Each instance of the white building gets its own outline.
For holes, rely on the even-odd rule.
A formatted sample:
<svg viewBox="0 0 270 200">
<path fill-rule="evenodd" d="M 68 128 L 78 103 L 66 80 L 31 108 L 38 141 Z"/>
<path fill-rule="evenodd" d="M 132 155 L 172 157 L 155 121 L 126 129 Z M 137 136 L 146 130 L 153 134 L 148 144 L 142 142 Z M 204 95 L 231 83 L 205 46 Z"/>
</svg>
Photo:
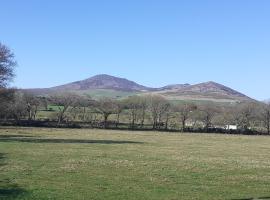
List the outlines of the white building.
<svg viewBox="0 0 270 200">
<path fill-rule="evenodd" d="M 227 130 L 237 130 L 237 125 L 226 125 L 225 128 Z"/>
</svg>

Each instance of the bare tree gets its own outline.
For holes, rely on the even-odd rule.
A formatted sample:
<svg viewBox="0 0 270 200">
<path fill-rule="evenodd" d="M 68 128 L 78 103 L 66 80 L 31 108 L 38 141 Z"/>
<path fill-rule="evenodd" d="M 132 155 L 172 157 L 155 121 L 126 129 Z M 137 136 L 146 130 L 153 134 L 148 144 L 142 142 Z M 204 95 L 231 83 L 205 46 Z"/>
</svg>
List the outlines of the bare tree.
<svg viewBox="0 0 270 200">
<path fill-rule="evenodd" d="M 123 101 L 117 101 L 116 104 L 116 112 L 117 116 L 116 121 L 116 128 L 118 128 L 120 121 L 120 115 L 124 109 L 124 105 Z"/>
<path fill-rule="evenodd" d="M 105 129 L 108 128 L 108 120 L 109 116 L 113 114 L 117 114 L 117 105 L 116 101 L 113 100 L 109 98 L 102 98 L 97 102 L 96 109 L 98 113 L 102 114 L 103 118 L 104 122 L 103 120 L 104 125 L 103 126 Z"/>
<path fill-rule="evenodd" d="M 68 114 L 69 113 L 68 117 L 68 121 L 70 121 L 75 122 L 79 116 L 83 111 L 83 108 L 81 107 L 77 104 L 73 105 L 70 107 Z"/>
<path fill-rule="evenodd" d="M 73 121 L 79 119 L 83 121 L 87 120 L 86 119 L 86 113 L 87 109 L 88 109 L 94 105 L 94 100 L 92 100 L 90 96 L 77 96 L 75 101 L 74 102 L 70 107 L 70 114 Z"/>
<path fill-rule="evenodd" d="M 15 98 L 15 94 L 16 90 L 12 89 L 10 89 L 0 88 L 0 117 L 1 119 L 5 119 L 11 116 L 10 109 L 11 107 L 14 103 Z"/>
<path fill-rule="evenodd" d="M 0 108 L 0 112 L 1 118 L 7 118 L 7 117 L 12 115 L 16 109 L 13 107 L 12 109 L 12 105 L 15 101 L 15 90 L 9 89 L 5 89 L 5 88 L 12 79 L 14 76 L 14 69 L 17 64 L 14 58 L 14 55 L 9 48 L 0 42 Z M 17 106 L 17 104 L 15 105 L 14 103 L 14 106 Z"/>
<path fill-rule="evenodd" d="M 19 121 L 27 116 L 27 105 L 25 100 L 24 95 L 22 92 L 16 91 L 14 95 L 14 97 L 13 101 L 9 104 L 8 111 L 8 112 L 11 116 L 14 119 L 18 122 Z"/>
<path fill-rule="evenodd" d="M 205 104 L 207 105 L 201 105 L 199 108 L 199 109 L 201 113 L 201 121 L 202 121 L 204 125 L 204 129 L 207 131 L 209 131 L 209 128 L 213 125 L 212 122 L 213 119 L 218 112 L 219 114 L 219 110 L 216 106 L 209 104 Z"/>
<path fill-rule="evenodd" d="M 197 106 L 195 104 L 191 103 L 183 103 L 185 104 L 181 104 L 176 107 L 176 112 L 180 114 L 180 119 L 182 127 L 182 131 L 185 131 L 186 126 L 186 122 L 190 116 L 191 112 L 197 109 Z"/>
<path fill-rule="evenodd" d="M 128 98 L 123 102 L 124 104 L 125 109 L 129 110 L 128 111 L 130 123 L 130 127 L 133 128 L 138 125 L 142 128 L 144 125 L 145 118 L 147 106 L 147 98 L 143 96 L 140 96 L 136 95 Z"/>
<path fill-rule="evenodd" d="M 132 129 L 135 128 L 135 123 L 136 125 L 139 118 L 140 110 L 140 97 L 138 96 L 132 96 L 127 99 L 126 98 L 125 105 L 128 110 L 130 123 L 130 126 Z"/>
<path fill-rule="evenodd" d="M 262 117 L 263 123 L 266 129 L 267 129 L 267 133 L 270 134 L 270 103 L 266 103 L 263 107 L 262 113 Z"/>
<path fill-rule="evenodd" d="M 24 97 L 26 105 L 28 116 L 28 120 L 35 120 L 37 112 L 38 112 L 38 107 L 40 104 L 39 98 L 38 98 L 32 94 L 28 93 L 24 93 Z"/>
<path fill-rule="evenodd" d="M 168 101 L 162 96 L 158 95 L 152 95 L 148 97 L 150 101 L 149 102 L 149 109 L 152 120 L 153 125 L 153 129 L 160 129 L 163 124 L 162 119 L 164 115 L 165 115 L 168 110 L 170 105 Z"/>
<path fill-rule="evenodd" d="M 14 59 L 14 55 L 9 48 L 1 43 L 0 44 L 0 87 L 6 87 L 9 81 L 11 81 L 14 76 L 14 67 L 16 66 L 16 62 Z"/>
<path fill-rule="evenodd" d="M 168 129 L 170 120 L 175 116 L 173 115 L 175 112 L 175 107 L 173 106 L 168 102 L 168 103 L 164 105 L 165 112 L 164 117 L 165 121 L 164 124 L 165 122 L 164 127 L 166 131 Z"/>
<path fill-rule="evenodd" d="M 146 117 L 146 113 L 148 105 L 148 104 L 147 100 L 148 101 L 147 97 L 143 96 L 141 96 L 140 99 L 140 111 L 141 109 L 140 116 L 140 121 L 141 119 L 140 123 L 140 127 L 143 128 L 144 126 L 145 119 Z"/>
<path fill-rule="evenodd" d="M 39 99 L 40 105 L 45 108 L 43 109 L 47 111 L 48 109 L 48 101 L 47 97 L 38 97 Z"/>
<path fill-rule="evenodd" d="M 244 131 L 248 131 L 250 129 L 252 121 L 255 119 L 255 112 L 256 104 L 252 102 L 247 102 L 249 103 L 244 102 L 238 105 L 237 106 L 235 110 L 235 121 L 236 121 L 238 126 Z"/>
<path fill-rule="evenodd" d="M 168 124 L 171 114 L 171 109 L 170 111 L 171 105 L 167 100 L 163 100 L 165 101 L 161 103 L 160 106 L 158 114 L 157 128 L 160 130 L 163 125 L 166 130 L 168 128 Z"/>
<path fill-rule="evenodd" d="M 58 119 L 58 125 L 60 125 L 67 116 L 65 114 L 68 109 L 72 106 L 76 104 L 79 98 L 78 96 L 73 94 L 67 93 L 65 94 L 61 94 L 53 96 L 50 97 L 50 102 L 51 100 L 52 104 L 58 107 L 58 111 L 57 115 Z"/>
</svg>

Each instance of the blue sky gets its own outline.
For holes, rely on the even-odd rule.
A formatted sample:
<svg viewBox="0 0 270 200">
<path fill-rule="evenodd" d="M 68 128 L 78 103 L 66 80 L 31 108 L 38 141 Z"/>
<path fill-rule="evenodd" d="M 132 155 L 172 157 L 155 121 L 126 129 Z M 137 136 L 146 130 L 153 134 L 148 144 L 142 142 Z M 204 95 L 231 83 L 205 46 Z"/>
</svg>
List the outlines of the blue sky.
<svg viewBox="0 0 270 200">
<path fill-rule="evenodd" d="M 176 83 L 197 83 L 212 80 L 231 87 L 259 100 L 270 98 L 270 4 L 269 0 L 196 0 L 103 0 L 72 0 L 67 1 L 61 0 L 0 0 L 1 11 L 0 16 L 1 22 L 0 41 L 8 46 L 14 51 L 19 65 L 16 70 L 17 76 L 12 85 L 22 88 L 48 87 L 83 79 L 98 74 L 108 74 L 127 78 L 147 86 L 156 87 Z"/>
</svg>

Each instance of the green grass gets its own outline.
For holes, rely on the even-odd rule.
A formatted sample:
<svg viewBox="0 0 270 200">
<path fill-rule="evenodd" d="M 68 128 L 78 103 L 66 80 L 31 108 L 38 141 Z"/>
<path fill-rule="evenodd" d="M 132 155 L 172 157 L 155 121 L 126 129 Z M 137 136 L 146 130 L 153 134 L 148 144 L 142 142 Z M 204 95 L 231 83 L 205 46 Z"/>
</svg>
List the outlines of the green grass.
<svg viewBox="0 0 270 200">
<path fill-rule="evenodd" d="M 100 200 L 107 199 L 124 200 L 135 199 L 142 200 L 146 199 L 161 200 L 179 200 L 203 199 L 210 200 L 256 198 L 270 196 L 270 137 L 260 136 L 246 136 L 203 134 L 180 134 L 149 132 L 110 131 L 98 130 L 76 129 L 8 128 L 0 128 L 0 199 L 90 199 Z"/>
<path fill-rule="evenodd" d="M 223 107 L 229 107 L 236 106 L 237 104 L 237 102 L 227 101 L 220 101 L 204 100 L 168 100 L 174 105 L 178 105 L 188 103 L 194 103 L 194 104 L 199 106 L 204 105 L 208 105 L 210 104 Z"/>
<path fill-rule="evenodd" d="M 92 90 L 88 90 L 74 91 L 73 92 L 78 94 L 79 95 L 84 95 L 91 96 L 92 98 L 97 100 L 105 97 L 110 98 L 117 99 L 121 99 L 126 98 L 126 97 L 135 95 L 140 93 L 141 92 L 129 91 L 120 91 L 108 89 L 90 89 Z"/>
</svg>

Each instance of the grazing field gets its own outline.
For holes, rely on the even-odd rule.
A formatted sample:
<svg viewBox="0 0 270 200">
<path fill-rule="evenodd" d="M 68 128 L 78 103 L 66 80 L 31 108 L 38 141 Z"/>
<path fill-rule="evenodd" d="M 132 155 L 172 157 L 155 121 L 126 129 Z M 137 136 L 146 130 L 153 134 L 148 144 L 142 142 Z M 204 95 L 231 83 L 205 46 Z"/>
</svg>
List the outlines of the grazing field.
<svg viewBox="0 0 270 200">
<path fill-rule="evenodd" d="M 2 128 L 0 130 L 0 199 L 79 199 L 90 199 L 101 200 L 105 199 L 126 200 L 132 199 L 145 200 L 149 199 L 158 200 L 179 200 L 204 199 L 208 200 L 239 199 L 250 199 L 254 198 L 269 199 L 270 193 L 270 137 L 260 136 L 219 135 L 213 134 L 190 134 L 151 132 L 139 132 L 80 129 L 51 129 L 29 128 Z"/>
</svg>

